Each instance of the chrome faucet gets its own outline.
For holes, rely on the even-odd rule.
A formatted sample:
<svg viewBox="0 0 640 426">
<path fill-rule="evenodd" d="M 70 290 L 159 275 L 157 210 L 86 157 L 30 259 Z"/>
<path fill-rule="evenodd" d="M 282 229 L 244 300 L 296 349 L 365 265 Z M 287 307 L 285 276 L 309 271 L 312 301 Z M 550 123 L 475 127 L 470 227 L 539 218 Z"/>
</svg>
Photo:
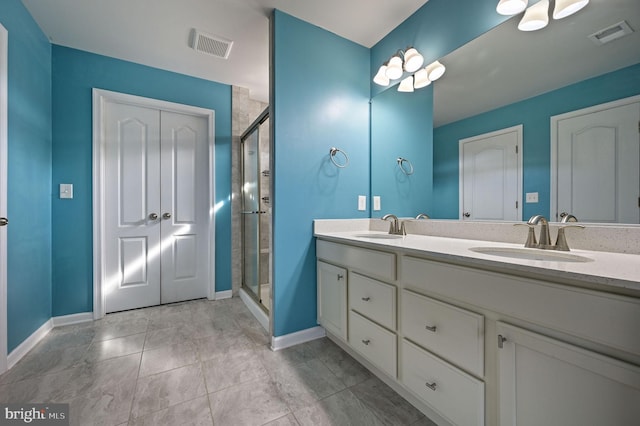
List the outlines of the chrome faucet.
<svg viewBox="0 0 640 426">
<path fill-rule="evenodd" d="M 574 215 L 566 213 L 562 213 L 564 214 L 561 214 L 561 223 L 576 222 L 578 222 L 578 220 Z"/>
<path fill-rule="evenodd" d="M 571 227 L 576 228 L 584 228 L 584 225 L 566 225 L 558 227 L 558 231 L 557 240 L 556 239 L 555 249 L 561 251 L 570 251 L 566 238 L 565 233 L 565 228 Z M 578 222 L 578 219 L 573 215 L 569 214 L 565 214 L 561 220 L 561 224 L 572 222 Z"/>
<path fill-rule="evenodd" d="M 534 226 L 540 223 L 541 227 L 539 235 L 539 241 L 535 247 L 543 249 L 553 249 L 554 247 L 551 243 L 550 239 L 549 226 L 547 219 L 541 215 L 534 215 L 528 220 L 527 224 L 533 226 Z"/>
<path fill-rule="evenodd" d="M 427 214 L 421 213 L 417 215 L 415 219 L 430 219 L 430 218 Z"/>
<path fill-rule="evenodd" d="M 388 220 L 390 219 L 392 220 L 390 224 L 389 233 L 389 234 L 400 235 L 406 235 L 406 233 L 405 226 L 403 222 L 399 224 L 399 222 L 398 217 L 392 214 L 386 214 L 380 219 L 384 220 Z"/>
<path fill-rule="evenodd" d="M 529 227 L 527 239 L 525 243 L 525 247 L 530 248 L 536 248 L 550 250 L 569 251 L 569 249 L 565 234 L 564 229 L 568 227 L 585 228 L 581 225 L 566 225 L 558 227 L 558 234 L 555 244 L 551 244 L 548 221 L 543 215 L 534 215 L 524 225 Z M 560 223 L 577 222 L 577 218 L 572 215 L 565 215 Z M 538 223 L 541 225 L 539 241 L 536 241 L 535 232 L 535 227 Z M 515 224 L 519 226 L 524 224 Z"/>
</svg>

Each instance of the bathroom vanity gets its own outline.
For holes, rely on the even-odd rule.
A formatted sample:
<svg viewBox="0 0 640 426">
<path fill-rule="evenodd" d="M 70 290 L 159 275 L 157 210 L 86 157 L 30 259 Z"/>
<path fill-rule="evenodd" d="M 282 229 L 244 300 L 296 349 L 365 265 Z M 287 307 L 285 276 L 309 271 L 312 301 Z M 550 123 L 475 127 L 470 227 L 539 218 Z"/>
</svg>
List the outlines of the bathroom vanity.
<svg viewBox="0 0 640 426">
<path fill-rule="evenodd" d="M 422 235 L 392 236 L 384 232 L 344 227 L 316 226 L 318 320 L 333 340 L 439 425 L 633 425 L 640 419 L 640 255 L 576 250 L 566 254 L 547 253 L 537 261 L 537 249 L 523 249 L 521 244 Z"/>
</svg>

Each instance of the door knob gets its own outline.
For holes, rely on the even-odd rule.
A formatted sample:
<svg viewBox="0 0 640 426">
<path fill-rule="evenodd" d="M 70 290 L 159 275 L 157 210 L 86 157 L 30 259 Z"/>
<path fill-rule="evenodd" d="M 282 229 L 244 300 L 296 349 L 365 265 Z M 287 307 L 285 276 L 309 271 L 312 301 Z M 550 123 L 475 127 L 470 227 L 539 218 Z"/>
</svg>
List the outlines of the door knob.
<svg viewBox="0 0 640 426">
<path fill-rule="evenodd" d="M 158 214 L 154 213 L 150 213 L 148 217 L 150 221 L 151 220 L 154 221 L 158 219 Z"/>
<path fill-rule="evenodd" d="M 0 217 L 0 226 L 4 226 L 8 225 L 9 222 L 7 218 L 3 217 Z"/>
<path fill-rule="evenodd" d="M 463 215 L 463 216 L 468 218 L 469 216 L 470 218 L 470 214 L 469 212 L 465 212 Z"/>
<path fill-rule="evenodd" d="M 172 217 L 171 213 L 167 212 L 163 214 L 163 219 L 170 219 Z"/>
</svg>

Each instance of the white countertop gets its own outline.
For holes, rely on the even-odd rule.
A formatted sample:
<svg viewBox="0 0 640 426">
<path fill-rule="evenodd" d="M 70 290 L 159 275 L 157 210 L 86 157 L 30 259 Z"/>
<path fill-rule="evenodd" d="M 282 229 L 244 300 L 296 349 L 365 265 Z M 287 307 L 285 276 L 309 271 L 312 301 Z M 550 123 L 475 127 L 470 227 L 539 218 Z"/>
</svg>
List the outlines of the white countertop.
<svg viewBox="0 0 640 426">
<path fill-rule="evenodd" d="M 408 235 L 402 238 L 392 239 L 374 238 L 386 234 L 385 232 L 366 230 L 357 230 L 333 232 L 316 231 L 314 235 L 318 238 L 358 245 L 366 247 L 398 251 L 440 261 L 533 278 L 542 279 L 633 296 L 640 297 L 640 255 L 582 250 L 572 250 L 568 253 L 591 259 L 587 262 L 570 262 L 547 260 L 532 260 L 499 256 L 471 251 L 474 247 L 490 247 L 522 249 L 522 244 L 429 236 L 425 235 Z M 536 251 L 540 249 L 525 249 Z"/>
</svg>

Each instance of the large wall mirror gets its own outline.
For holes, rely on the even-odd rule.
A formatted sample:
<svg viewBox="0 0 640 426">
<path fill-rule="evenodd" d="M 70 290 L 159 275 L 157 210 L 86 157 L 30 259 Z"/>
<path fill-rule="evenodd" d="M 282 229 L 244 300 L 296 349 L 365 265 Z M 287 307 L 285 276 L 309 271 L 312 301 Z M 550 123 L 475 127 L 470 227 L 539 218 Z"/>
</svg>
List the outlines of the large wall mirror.
<svg viewBox="0 0 640 426">
<path fill-rule="evenodd" d="M 561 20 L 550 19 L 548 27 L 535 32 L 522 32 L 516 29 L 521 16 L 516 16 L 441 59 L 448 68 L 445 76 L 433 84 L 433 165 L 433 193 L 426 208 L 433 218 L 459 219 L 459 140 L 519 125 L 523 126 L 523 161 L 522 216 L 524 220 L 533 214 L 554 215 L 551 211 L 551 117 L 595 105 L 640 94 L 640 8 L 636 0 L 592 0 L 586 8 L 574 15 Z M 589 36 L 624 21 L 635 32 L 599 46 Z M 537 193 L 538 203 L 526 203 L 526 193 Z M 376 143 L 385 143 L 375 137 L 372 125 L 372 152 L 376 151 Z M 372 161 L 372 175 L 376 174 L 378 165 Z M 372 178 L 372 196 L 378 190 Z M 387 205 L 385 210 L 393 211 L 393 206 Z M 604 38 L 613 31 L 605 31 Z"/>
</svg>

